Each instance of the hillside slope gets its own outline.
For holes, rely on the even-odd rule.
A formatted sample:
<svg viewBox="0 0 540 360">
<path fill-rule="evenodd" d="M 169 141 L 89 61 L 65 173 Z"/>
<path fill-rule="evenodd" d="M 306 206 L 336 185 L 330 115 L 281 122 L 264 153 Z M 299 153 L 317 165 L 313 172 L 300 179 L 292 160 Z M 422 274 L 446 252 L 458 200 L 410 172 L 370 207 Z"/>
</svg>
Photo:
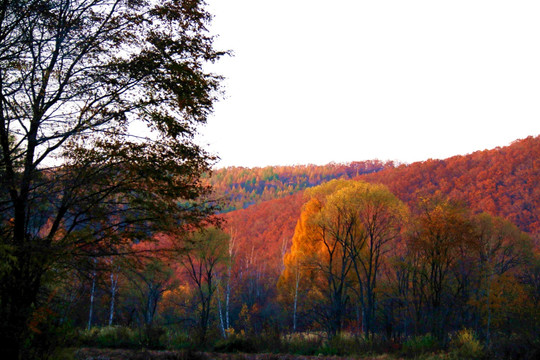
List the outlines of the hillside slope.
<svg viewBox="0 0 540 360">
<path fill-rule="evenodd" d="M 443 160 L 430 160 L 376 173 L 357 177 L 366 181 L 382 183 L 403 200 L 413 207 L 419 196 L 441 193 L 451 198 L 462 200 L 471 208 L 478 212 L 485 211 L 509 219 L 525 232 L 536 233 L 540 230 L 540 215 L 538 210 L 540 203 L 540 135 L 513 142 L 510 146 L 475 152 L 468 155 L 456 156 Z"/>
<path fill-rule="evenodd" d="M 445 160 L 430 160 L 383 170 L 379 172 L 353 177 L 370 182 L 386 184 L 396 195 L 412 207 L 416 202 L 418 197 L 438 193 L 465 201 L 476 212 L 484 211 L 510 219 L 524 231 L 537 235 L 540 229 L 540 216 L 538 209 L 540 202 L 540 136 L 519 140 L 506 147 L 480 151 L 468 155 L 451 157 Z M 274 276 L 278 275 L 282 265 L 283 246 L 289 246 L 303 201 L 303 193 L 300 189 L 295 195 L 259 203 L 245 209 L 233 211 L 224 216 L 228 222 L 227 227 L 233 231 L 238 247 L 238 261 L 245 265 L 256 262 Z"/>
</svg>

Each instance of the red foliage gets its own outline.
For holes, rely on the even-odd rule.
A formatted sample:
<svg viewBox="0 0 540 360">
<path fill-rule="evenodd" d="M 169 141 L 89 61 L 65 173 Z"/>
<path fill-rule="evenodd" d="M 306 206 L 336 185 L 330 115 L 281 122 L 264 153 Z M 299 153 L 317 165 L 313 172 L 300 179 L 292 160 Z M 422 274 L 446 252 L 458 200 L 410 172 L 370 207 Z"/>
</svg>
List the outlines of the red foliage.
<svg viewBox="0 0 540 360">
<path fill-rule="evenodd" d="M 540 230 L 540 221 L 538 209 L 540 201 L 540 135 L 516 141 L 507 147 L 481 151 L 462 156 L 455 156 L 445 160 L 428 160 L 356 177 L 369 182 L 385 184 L 397 196 L 411 206 L 416 204 L 419 196 L 425 196 L 438 193 L 447 197 L 464 201 L 475 212 L 488 212 L 508 219 L 526 232 L 537 234 Z M 245 209 L 231 212 L 224 215 L 227 222 L 226 231 L 233 229 L 237 242 L 237 266 L 247 268 L 250 261 L 265 265 L 265 273 L 276 279 L 283 267 L 283 258 L 282 245 L 286 240 L 288 250 L 303 201 L 303 191 L 294 195 L 253 205 Z"/>
<path fill-rule="evenodd" d="M 231 212 L 224 215 L 226 222 L 225 229 L 232 232 L 235 239 L 236 255 L 236 266 L 246 268 L 253 264 L 264 265 L 265 273 L 279 276 L 283 268 L 282 260 L 284 252 L 290 248 L 295 225 L 300 213 L 303 202 L 303 191 L 284 198 L 267 201 L 244 209 Z"/>
<path fill-rule="evenodd" d="M 371 182 L 379 182 L 387 185 L 393 193 L 412 206 L 416 203 L 418 196 L 440 193 L 454 199 L 462 200 L 472 209 L 477 212 L 483 211 L 508 219 L 525 232 L 536 233 L 540 231 L 540 218 L 538 210 L 540 203 L 540 135 L 513 142 L 510 146 L 475 152 L 465 156 L 456 156 L 443 160 L 429 160 L 382 171 L 378 173 L 363 175 L 358 178 Z"/>
</svg>

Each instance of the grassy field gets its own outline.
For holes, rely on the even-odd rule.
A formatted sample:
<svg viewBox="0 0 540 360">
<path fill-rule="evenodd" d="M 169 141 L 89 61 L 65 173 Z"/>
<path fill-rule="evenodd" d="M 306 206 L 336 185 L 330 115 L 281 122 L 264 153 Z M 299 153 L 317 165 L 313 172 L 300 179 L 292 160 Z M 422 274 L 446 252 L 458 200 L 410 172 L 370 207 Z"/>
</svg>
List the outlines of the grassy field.
<svg viewBox="0 0 540 360">
<path fill-rule="evenodd" d="M 364 357 L 360 358 L 356 357 L 320 356 L 290 355 L 292 354 L 256 354 L 230 353 L 224 354 L 220 353 L 185 351 L 172 351 L 138 350 L 104 349 L 88 348 L 83 348 L 79 349 L 70 349 L 65 352 L 66 357 L 60 360 L 74 359 L 72 360 L 312 360 L 316 359 L 349 360 L 397 360 L 398 358 L 388 355 L 381 355 L 373 357 Z"/>
</svg>

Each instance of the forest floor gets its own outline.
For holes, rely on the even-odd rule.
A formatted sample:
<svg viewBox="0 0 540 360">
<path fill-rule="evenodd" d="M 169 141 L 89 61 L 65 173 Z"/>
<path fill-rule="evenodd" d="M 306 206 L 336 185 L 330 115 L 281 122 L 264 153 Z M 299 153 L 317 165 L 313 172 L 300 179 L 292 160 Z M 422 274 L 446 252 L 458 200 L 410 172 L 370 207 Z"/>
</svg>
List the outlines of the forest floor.
<svg viewBox="0 0 540 360">
<path fill-rule="evenodd" d="M 398 360 L 390 355 L 381 355 L 373 357 L 364 357 L 360 358 L 356 357 L 320 356 L 311 356 L 284 354 L 268 354 L 220 353 L 213 353 L 186 351 L 171 351 L 139 350 L 106 349 L 86 348 L 76 349 L 73 355 L 73 359 L 78 360 L 316 360 L 328 359 L 335 360 Z"/>
</svg>

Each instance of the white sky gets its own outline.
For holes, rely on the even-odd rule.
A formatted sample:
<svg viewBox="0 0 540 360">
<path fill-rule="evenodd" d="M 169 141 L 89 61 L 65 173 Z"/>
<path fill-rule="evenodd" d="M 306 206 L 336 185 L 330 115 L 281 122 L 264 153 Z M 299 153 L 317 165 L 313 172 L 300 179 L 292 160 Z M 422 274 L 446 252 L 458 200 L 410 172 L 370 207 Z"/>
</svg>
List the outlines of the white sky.
<svg viewBox="0 0 540 360">
<path fill-rule="evenodd" d="M 208 9 L 215 17 L 211 31 L 219 35 L 215 47 L 234 50 L 234 57 L 224 59 L 212 70 L 225 76 L 226 98 L 217 104 L 207 126 L 201 129 L 201 144 L 222 158 L 217 167 L 309 164 L 375 159 L 411 162 L 433 158 L 440 158 L 508 145 L 512 140 L 540 134 L 540 1 L 411 0 L 208 0 Z"/>
</svg>

